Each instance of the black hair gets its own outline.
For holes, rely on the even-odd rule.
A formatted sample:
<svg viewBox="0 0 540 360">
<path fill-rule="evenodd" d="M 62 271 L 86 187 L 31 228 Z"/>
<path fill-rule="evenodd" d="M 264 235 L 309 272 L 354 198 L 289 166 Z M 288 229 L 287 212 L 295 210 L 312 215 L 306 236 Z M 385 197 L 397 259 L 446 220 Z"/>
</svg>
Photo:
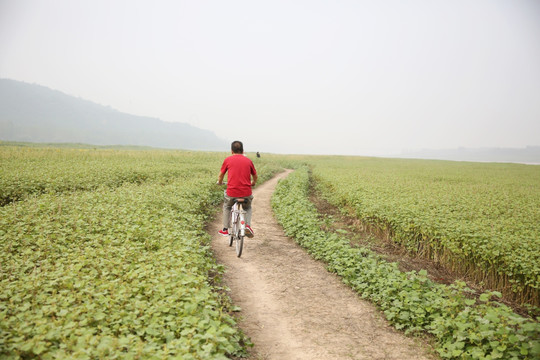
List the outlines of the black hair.
<svg viewBox="0 0 540 360">
<path fill-rule="evenodd" d="M 243 143 L 240 141 L 233 141 L 231 145 L 231 149 L 233 153 L 237 154 L 241 154 L 244 152 L 243 147 Z"/>
</svg>

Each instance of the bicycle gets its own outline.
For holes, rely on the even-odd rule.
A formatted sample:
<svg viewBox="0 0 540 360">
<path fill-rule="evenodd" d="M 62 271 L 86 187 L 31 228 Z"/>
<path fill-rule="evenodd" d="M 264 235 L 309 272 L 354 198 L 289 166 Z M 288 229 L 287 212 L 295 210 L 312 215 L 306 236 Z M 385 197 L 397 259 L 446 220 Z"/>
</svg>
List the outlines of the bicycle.
<svg viewBox="0 0 540 360">
<path fill-rule="evenodd" d="M 242 253 L 245 234 L 245 230 L 246 226 L 245 221 L 245 214 L 246 212 L 243 208 L 242 204 L 249 200 L 246 198 L 236 198 L 232 207 L 231 212 L 231 217 L 229 229 L 229 247 L 236 241 L 236 251 L 237 257 L 240 257 Z"/>
<path fill-rule="evenodd" d="M 235 200 L 231 209 L 231 216 L 229 221 L 229 225 L 228 229 L 229 233 L 229 247 L 236 241 L 236 250 L 237 258 L 241 256 L 243 248 L 244 239 L 246 235 L 246 229 L 245 216 L 246 212 L 243 208 L 243 204 L 248 202 L 250 200 L 248 198 L 241 197 L 233 199 Z M 227 182 L 222 183 L 217 185 L 227 185 Z"/>
</svg>

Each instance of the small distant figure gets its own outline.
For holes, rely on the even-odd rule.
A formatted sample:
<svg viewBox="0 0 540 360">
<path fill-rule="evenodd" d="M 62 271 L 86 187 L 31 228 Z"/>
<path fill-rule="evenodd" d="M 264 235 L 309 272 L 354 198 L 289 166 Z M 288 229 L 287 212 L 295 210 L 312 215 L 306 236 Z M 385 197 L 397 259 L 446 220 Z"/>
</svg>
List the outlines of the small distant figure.
<svg viewBox="0 0 540 360">
<path fill-rule="evenodd" d="M 259 152 L 256 153 L 257 158 L 260 158 L 261 157 Z"/>
</svg>

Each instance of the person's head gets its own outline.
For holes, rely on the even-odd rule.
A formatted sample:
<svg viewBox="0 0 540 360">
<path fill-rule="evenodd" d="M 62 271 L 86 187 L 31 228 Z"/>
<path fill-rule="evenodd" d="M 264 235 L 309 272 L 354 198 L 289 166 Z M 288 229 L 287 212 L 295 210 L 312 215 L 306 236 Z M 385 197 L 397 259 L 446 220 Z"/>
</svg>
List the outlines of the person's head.
<svg viewBox="0 0 540 360">
<path fill-rule="evenodd" d="M 240 141 L 233 141 L 231 145 L 231 149 L 232 153 L 237 154 L 243 154 L 244 150 L 243 149 L 243 143 Z"/>
</svg>

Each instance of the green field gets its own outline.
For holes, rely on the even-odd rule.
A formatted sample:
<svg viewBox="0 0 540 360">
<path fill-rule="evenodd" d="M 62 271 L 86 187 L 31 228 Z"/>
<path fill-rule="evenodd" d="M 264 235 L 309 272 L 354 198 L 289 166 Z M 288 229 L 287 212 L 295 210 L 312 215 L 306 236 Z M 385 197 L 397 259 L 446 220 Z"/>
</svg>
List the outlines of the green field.
<svg viewBox="0 0 540 360">
<path fill-rule="evenodd" d="M 219 207 L 223 190 L 214 184 L 225 153 L 134 149 L 44 147 L 1 144 L 0 157 L 0 358 L 151 358 L 176 357 L 184 359 L 225 358 L 244 354 L 248 341 L 237 327 L 229 299 L 223 295 L 219 281 L 223 269 L 213 260 L 205 227 Z M 540 167 L 510 164 L 488 164 L 347 157 L 263 155 L 262 159 L 254 159 L 262 182 L 284 167 L 300 168 L 292 179 L 300 183 L 299 188 L 286 188 L 282 204 L 287 205 L 286 198 L 296 199 L 292 207 L 303 205 L 309 189 L 315 187 L 327 199 L 349 215 L 387 230 L 393 240 L 420 256 L 424 256 L 476 278 L 487 289 L 495 290 L 521 302 L 537 305 L 540 274 Z M 478 306 L 462 294 L 463 284 L 444 289 L 427 282 L 424 275 L 399 275 L 393 264 L 382 270 L 375 265 L 385 263 L 365 249 L 356 249 L 360 255 L 344 254 L 335 234 L 326 234 L 318 227 L 320 215 L 299 209 L 290 211 L 276 206 L 276 214 L 287 213 L 284 226 L 291 235 L 312 228 L 316 233 L 305 235 L 314 241 L 321 238 L 323 250 L 312 250 L 315 257 L 332 261 L 328 268 L 340 274 L 349 285 L 382 307 L 386 314 L 399 328 L 429 332 L 441 340 L 441 354 L 449 358 L 465 353 L 460 344 L 481 359 L 480 354 L 513 354 L 514 358 L 529 358 L 540 351 L 533 339 L 538 333 L 538 322 L 521 318 L 490 300 L 498 296 L 497 292 L 486 294 Z M 476 324 L 473 316 L 498 318 L 498 326 Z M 402 292 L 394 293 L 390 284 L 398 284 Z M 389 291 L 382 294 L 373 291 L 387 286 Z M 448 345 L 455 335 L 458 345 Z M 456 315 L 452 320 L 439 314 Z M 382 282 L 369 283 L 368 278 Z M 424 295 L 430 304 L 420 299 Z"/>
<path fill-rule="evenodd" d="M 389 263 L 381 256 L 364 247 L 352 246 L 350 239 L 339 233 L 329 232 L 321 228 L 321 216 L 310 199 L 311 180 L 307 167 L 296 171 L 278 185 L 272 200 L 274 210 L 287 235 L 293 238 L 315 258 L 326 263 L 328 269 L 341 277 L 343 281 L 362 296 L 376 304 L 395 327 L 416 334 L 430 334 L 435 340 L 434 348 L 444 359 L 537 359 L 540 355 L 540 325 L 537 320 L 519 316 L 508 307 L 497 302 L 501 294 L 490 290 L 475 298 L 463 282 L 457 281 L 449 286 L 436 283 L 428 279 L 426 270 L 414 271 L 405 273 L 400 271 L 396 263 Z"/>
<path fill-rule="evenodd" d="M 413 252 L 436 261 L 462 274 L 472 277 L 489 289 L 500 291 L 507 297 L 522 302 L 540 306 L 540 166 L 527 165 L 392 159 L 354 158 L 320 158 L 311 162 L 314 179 L 331 202 L 343 208 L 345 212 L 366 222 L 386 229 L 394 240 Z"/>
<path fill-rule="evenodd" d="M 0 212 L 0 358 L 71 358 L 88 359 L 121 357 L 126 359 L 147 358 L 217 359 L 242 354 L 247 340 L 235 325 L 229 300 L 221 295 L 219 279 L 222 269 L 213 259 L 208 244 L 209 236 L 203 229 L 222 201 L 222 189 L 214 185 L 225 154 L 164 151 L 142 151 L 9 147 L 1 147 L 0 152 L 0 177 L 2 206 Z M 259 171 L 264 180 L 279 168 L 259 163 Z"/>
</svg>

